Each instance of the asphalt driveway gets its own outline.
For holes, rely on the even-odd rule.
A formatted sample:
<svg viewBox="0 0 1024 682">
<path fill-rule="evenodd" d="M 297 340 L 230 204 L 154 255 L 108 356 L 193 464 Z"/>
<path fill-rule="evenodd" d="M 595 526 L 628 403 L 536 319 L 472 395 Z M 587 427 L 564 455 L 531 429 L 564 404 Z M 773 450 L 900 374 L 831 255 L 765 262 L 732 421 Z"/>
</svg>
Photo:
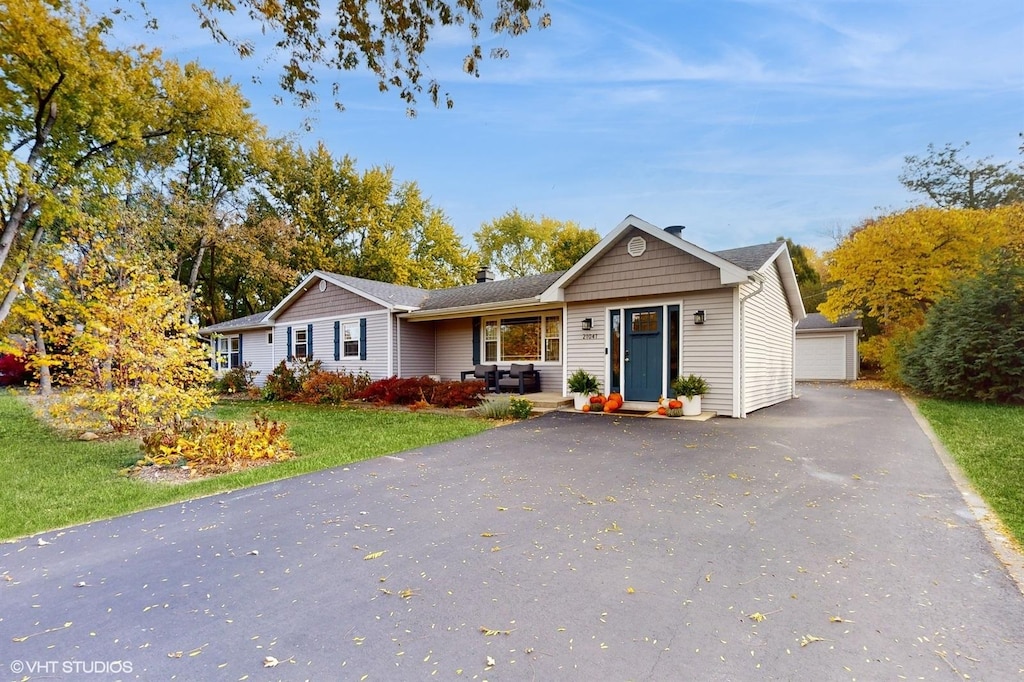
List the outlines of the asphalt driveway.
<svg viewBox="0 0 1024 682">
<path fill-rule="evenodd" d="M 739 420 L 719 419 L 704 423 L 556 413 L 452 443 L 0 545 L 0 679 L 359 680 L 471 680 L 1024 679 L 1024 597 L 1001 565 L 929 441 L 898 396 L 885 392 L 806 386 L 803 397 Z"/>
</svg>

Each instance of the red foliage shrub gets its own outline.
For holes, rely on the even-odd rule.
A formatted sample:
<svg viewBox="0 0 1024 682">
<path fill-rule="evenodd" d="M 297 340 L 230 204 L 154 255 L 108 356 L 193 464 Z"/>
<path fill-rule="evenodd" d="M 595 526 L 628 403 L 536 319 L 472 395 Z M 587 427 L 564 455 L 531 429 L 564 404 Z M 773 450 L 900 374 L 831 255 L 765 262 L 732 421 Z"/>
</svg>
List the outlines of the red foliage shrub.
<svg viewBox="0 0 1024 682">
<path fill-rule="evenodd" d="M 346 400 L 351 399 L 370 385 L 371 381 L 368 374 L 364 372 L 357 374 L 345 372 L 329 372 L 318 368 L 310 373 L 302 383 L 299 393 L 294 399 L 299 402 L 318 404 L 338 404 Z"/>
<path fill-rule="evenodd" d="M 24 357 L 11 354 L 0 354 L 0 386 L 22 385 L 26 383 L 30 380 L 32 375 L 26 366 L 26 360 Z"/>
<path fill-rule="evenodd" d="M 434 387 L 430 402 L 437 407 L 449 408 L 458 407 L 474 407 L 479 403 L 480 395 L 484 393 L 486 388 L 485 382 L 481 380 L 473 380 L 471 381 L 449 381 L 437 383 Z"/>
<path fill-rule="evenodd" d="M 478 403 L 478 396 L 486 389 L 483 381 L 452 381 L 438 382 L 426 376 L 402 378 L 393 376 L 372 383 L 363 390 L 352 395 L 357 399 L 387 405 L 409 405 L 423 401 L 437 407 L 447 408 L 460 406 L 471 407 Z"/>
</svg>

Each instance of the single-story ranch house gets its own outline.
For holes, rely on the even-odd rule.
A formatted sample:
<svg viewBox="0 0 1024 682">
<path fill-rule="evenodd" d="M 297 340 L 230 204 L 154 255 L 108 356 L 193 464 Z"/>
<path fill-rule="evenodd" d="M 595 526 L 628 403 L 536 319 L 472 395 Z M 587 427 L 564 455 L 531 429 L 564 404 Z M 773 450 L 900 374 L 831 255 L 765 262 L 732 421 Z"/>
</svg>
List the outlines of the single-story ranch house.
<svg viewBox="0 0 1024 682">
<path fill-rule="evenodd" d="M 205 327 L 199 332 L 215 344 L 215 368 L 224 369 L 250 362 L 260 384 L 281 360 L 318 359 L 327 370 L 366 371 L 373 378 L 431 375 L 447 380 L 459 380 L 462 373 L 484 362 L 506 370 L 512 363 L 531 363 L 540 370 L 541 390 L 567 396 L 567 377 L 579 367 L 597 376 L 604 392 L 621 391 L 627 409 L 654 409 L 660 396 L 671 394 L 670 382 L 676 375 L 701 374 L 711 387 L 703 402 L 704 409 L 736 418 L 795 396 L 795 327 L 805 314 L 786 243 L 776 242 L 711 253 L 681 238 L 681 227 L 660 228 L 629 215 L 568 271 L 495 281 L 485 268 L 475 284 L 438 290 L 424 290 L 314 270 L 271 311 Z"/>
</svg>

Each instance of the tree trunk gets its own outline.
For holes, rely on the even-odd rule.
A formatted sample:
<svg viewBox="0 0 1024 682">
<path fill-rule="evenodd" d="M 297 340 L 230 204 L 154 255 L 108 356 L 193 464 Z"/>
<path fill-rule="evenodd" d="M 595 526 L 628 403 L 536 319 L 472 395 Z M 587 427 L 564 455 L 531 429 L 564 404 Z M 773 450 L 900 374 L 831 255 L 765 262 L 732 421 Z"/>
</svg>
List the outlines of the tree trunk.
<svg viewBox="0 0 1024 682">
<path fill-rule="evenodd" d="M 40 361 L 38 365 L 39 377 L 39 386 L 40 394 L 44 397 L 49 397 L 52 393 L 52 380 L 49 366 L 47 362 L 47 351 L 41 323 L 37 318 L 33 323 L 33 332 L 36 349 L 36 356 Z"/>
<path fill-rule="evenodd" d="M 2 303 L 0 303 L 0 324 L 1 326 L 10 313 L 14 302 L 23 289 L 25 280 L 30 269 L 32 259 L 43 237 L 44 229 L 41 223 L 37 223 L 30 246 L 20 267 Z"/>
</svg>

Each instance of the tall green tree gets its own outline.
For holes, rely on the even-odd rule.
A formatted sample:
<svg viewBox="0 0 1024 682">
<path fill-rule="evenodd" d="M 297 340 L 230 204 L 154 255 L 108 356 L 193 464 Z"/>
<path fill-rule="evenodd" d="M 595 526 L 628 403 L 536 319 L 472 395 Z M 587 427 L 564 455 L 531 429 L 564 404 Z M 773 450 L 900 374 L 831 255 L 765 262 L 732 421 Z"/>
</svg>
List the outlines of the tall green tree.
<svg viewBox="0 0 1024 682">
<path fill-rule="evenodd" d="M 1024 403 L 1024 264 L 1024 259 L 1005 248 L 983 264 L 978 273 L 954 284 L 951 293 L 929 310 L 924 325 L 905 348 L 901 358 L 901 376 L 906 383 L 916 390 L 945 398 Z"/>
<path fill-rule="evenodd" d="M 583 228 L 571 221 L 560 221 L 544 216 L 538 219 L 531 215 L 524 214 L 515 208 L 494 220 L 483 224 L 474 236 L 482 262 L 493 267 L 504 277 L 519 277 L 546 272 L 567 269 L 595 245 L 601 239 L 595 230 Z"/>
<path fill-rule="evenodd" d="M 359 172 L 354 159 L 346 156 L 336 161 L 322 144 L 309 152 L 283 143 L 278 149 L 272 169 L 258 190 L 259 198 L 252 211 L 265 219 L 273 217 L 291 226 L 297 237 L 289 267 L 303 273 L 319 269 L 393 283 L 419 286 L 432 285 L 449 285 L 471 281 L 475 261 L 441 211 L 425 199 L 415 183 L 395 183 L 392 169 L 375 167 Z"/>
<path fill-rule="evenodd" d="M 947 143 L 941 150 L 928 144 L 928 153 L 923 156 L 910 155 L 905 157 L 905 164 L 899 180 L 909 191 L 926 195 L 937 207 L 948 208 L 988 209 L 1017 202 L 1024 201 L 1024 164 L 1019 163 L 1015 166 L 1010 162 L 995 163 L 988 157 L 981 159 L 972 159 L 965 154 L 970 143 L 966 142 L 958 147 Z"/>
</svg>

